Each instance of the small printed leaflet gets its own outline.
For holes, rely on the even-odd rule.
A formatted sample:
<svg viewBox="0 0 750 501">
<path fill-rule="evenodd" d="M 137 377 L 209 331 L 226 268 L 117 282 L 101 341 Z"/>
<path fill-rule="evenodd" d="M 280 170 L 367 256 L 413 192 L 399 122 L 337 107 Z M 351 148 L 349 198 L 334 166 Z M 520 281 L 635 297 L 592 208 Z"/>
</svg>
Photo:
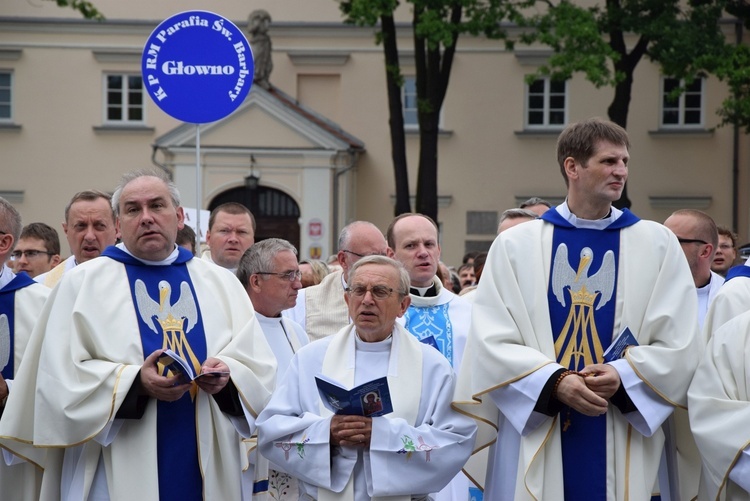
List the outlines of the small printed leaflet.
<svg viewBox="0 0 750 501">
<path fill-rule="evenodd" d="M 182 357 L 170 349 L 166 349 L 157 360 L 175 375 L 179 374 L 187 382 L 189 382 L 202 377 L 219 377 L 229 375 L 229 372 L 216 371 L 214 372 L 205 372 L 200 374 L 196 374 L 192 366 Z"/>
<path fill-rule="evenodd" d="M 316 382 L 322 401 L 327 408 L 336 414 L 351 415 L 359 415 L 367 417 L 375 417 L 387 414 L 393 411 L 387 377 L 382 377 L 348 390 L 340 383 L 319 373 L 316 377 Z"/>
<path fill-rule="evenodd" d="M 435 338 L 432 334 L 430 336 L 423 338 L 419 340 L 420 342 L 428 345 L 431 346 L 439 351 L 440 351 Z"/>
<path fill-rule="evenodd" d="M 606 350 L 603 355 L 604 362 L 610 362 L 622 358 L 627 348 L 631 346 L 639 346 L 638 342 L 628 327 L 625 327 L 623 330 Z"/>
</svg>

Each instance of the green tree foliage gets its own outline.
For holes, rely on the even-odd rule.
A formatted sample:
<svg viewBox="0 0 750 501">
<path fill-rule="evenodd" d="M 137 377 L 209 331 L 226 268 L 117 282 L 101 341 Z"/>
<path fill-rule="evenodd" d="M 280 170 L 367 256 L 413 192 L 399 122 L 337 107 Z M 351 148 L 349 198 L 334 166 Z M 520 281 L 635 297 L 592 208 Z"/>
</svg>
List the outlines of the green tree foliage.
<svg viewBox="0 0 750 501">
<path fill-rule="evenodd" d="M 93 3 L 87 0 L 46 0 L 49 1 L 55 1 L 59 7 L 69 7 L 79 12 L 84 18 L 98 20 L 100 21 L 105 19 L 104 15 L 99 11 Z"/>
<path fill-rule="evenodd" d="M 631 98 L 634 72 L 638 64 L 644 57 L 660 65 L 665 75 L 690 81 L 704 72 L 714 72 L 726 53 L 726 40 L 719 23 L 722 14 L 723 0 L 606 0 L 592 7 L 583 7 L 569 0 L 551 1 L 538 2 L 544 6 L 541 10 L 531 15 L 523 11 L 516 11 L 513 20 L 527 29 L 519 41 L 526 44 L 540 43 L 552 47 L 553 53 L 547 63 L 539 69 L 537 75 L 546 75 L 555 80 L 566 80 L 579 71 L 597 87 L 610 86 L 614 88 L 614 95 L 607 111 L 610 120 L 626 128 Z M 630 207 L 626 191 L 617 206 Z"/>
<path fill-rule="evenodd" d="M 509 0 L 404 0 L 411 6 L 416 78 L 417 104 L 420 144 L 416 197 L 416 210 L 437 219 L 437 180 L 439 116 L 447 90 L 457 42 L 460 35 L 484 35 L 491 38 L 505 38 L 500 21 L 508 15 L 510 4 Z M 399 61 L 394 12 L 400 5 L 400 0 L 341 0 L 340 6 L 346 22 L 360 26 L 375 27 L 375 41 L 383 46 L 389 106 L 389 121 L 396 190 L 396 215 L 410 211 L 406 146 L 402 112 L 401 89 L 403 78 Z"/>
</svg>

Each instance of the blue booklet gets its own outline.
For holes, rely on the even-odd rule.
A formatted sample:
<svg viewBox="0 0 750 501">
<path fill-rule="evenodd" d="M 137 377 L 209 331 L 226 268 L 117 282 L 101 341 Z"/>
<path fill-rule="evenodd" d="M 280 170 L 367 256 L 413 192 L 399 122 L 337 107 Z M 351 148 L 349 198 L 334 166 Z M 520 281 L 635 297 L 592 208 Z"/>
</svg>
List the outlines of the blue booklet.
<svg viewBox="0 0 750 501">
<path fill-rule="evenodd" d="M 159 358 L 158 362 L 165 366 L 166 369 L 175 375 L 180 375 L 186 383 L 202 377 L 220 377 L 225 375 L 229 375 L 229 372 L 224 372 L 218 371 L 196 374 L 192 366 L 182 357 L 170 349 L 166 349 Z"/>
<path fill-rule="evenodd" d="M 325 406 L 335 414 L 352 415 L 359 415 L 367 417 L 375 417 L 387 414 L 393 411 L 387 377 L 382 377 L 348 390 L 340 383 L 319 373 L 315 379 L 322 400 Z"/>
<path fill-rule="evenodd" d="M 625 327 L 603 354 L 604 362 L 610 362 L 622 358 L 627 348 L 631 346 L 638 346 L 639 344 L 634 336 L 628 327 Z"/>
</svg>

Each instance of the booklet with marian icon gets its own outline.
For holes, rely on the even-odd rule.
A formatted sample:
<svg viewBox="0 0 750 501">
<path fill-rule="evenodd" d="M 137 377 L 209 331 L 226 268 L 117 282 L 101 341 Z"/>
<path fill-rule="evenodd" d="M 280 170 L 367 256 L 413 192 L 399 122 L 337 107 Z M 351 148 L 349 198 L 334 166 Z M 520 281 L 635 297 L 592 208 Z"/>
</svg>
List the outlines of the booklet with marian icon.
<svg viewBox="0 0 750 501">
<path fill-rule="evenodd" d="M 326 407 L 335 414 L 350 415 L 358 415 L 368 417 L 377 417 L 393 412 L 387 377 L 382 377 L 355 387 L 351 389 L 347 389 L 339 382 L 322 374 L 318 374 L 315 378 L 321 399 Z"/>
<path fill-rule="evenodd" d="M 628 347 L 635 346 L 639 346 L 638 342 L 628 327 L 625 327 L 623 330 L 615 339 L 603 354 L 603 358 L 604 362 L 611 362 L 619 359 L 623 357 Z"/>
</svg>

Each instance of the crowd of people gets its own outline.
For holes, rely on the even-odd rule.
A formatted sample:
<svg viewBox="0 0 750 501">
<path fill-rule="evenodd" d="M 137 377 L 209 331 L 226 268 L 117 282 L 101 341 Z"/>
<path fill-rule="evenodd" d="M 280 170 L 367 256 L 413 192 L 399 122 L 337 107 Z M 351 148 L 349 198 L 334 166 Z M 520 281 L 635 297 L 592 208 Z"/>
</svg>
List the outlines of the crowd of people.
<svg viewBox="0 0 750 501">
<path fill-rule="evenodd" d="M 558 139 L 557 160 L 568 194 L 558 207 L 536 197 L 501 214 L 497 237 L 488 252 L 467 253 L 459 267 L 442 263 L 438 224 L 423 214 L 397 215 L 384 232 L 369 221 L 352 221 L 340 231 L 337 253 L 327 262 L 299 260 L 297 248 L 278 237 L 255 242 L 256 220 L 242 204 L 226 203 L 211 211 L 204 250 L 186 223 L 177 188 L 159 171 L 126 173 L 112 194 L 90 190 L 75 194 L 65 209 L 63 228 L 72 255 L 63 261 L 56 230 L 41 222 L 22 226 L 19 211 L 0 197 L 0 468 L 1 498 L 15 500 L 421 500 L 631 500 L 750 499 L 750 394 L 745 376 L 750 367 L 745 348 L 750 331 L 750 266 L 737 262 L 737 236 L 697 209 L 677 210 L 661 224 L 614 207 L 627 181 L 630 144 L 626 131 L 610 122 L 594 118 L 567 126 Z"/>
</svg>

